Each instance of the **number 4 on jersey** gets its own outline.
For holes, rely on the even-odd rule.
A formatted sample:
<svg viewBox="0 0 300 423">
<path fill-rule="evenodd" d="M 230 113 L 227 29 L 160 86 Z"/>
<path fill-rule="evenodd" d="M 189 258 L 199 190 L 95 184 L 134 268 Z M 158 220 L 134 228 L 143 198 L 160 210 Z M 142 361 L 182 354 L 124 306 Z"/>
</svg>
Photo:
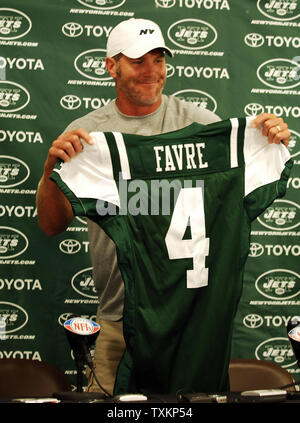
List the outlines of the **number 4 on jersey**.
<svg viewBox="0 0 300 423">
<path fill-rule="evenodd" d="M 168 231 L 165 238 L 167 248 L 170 259 L 174 259 L 193 258 L 193 269 L 187 271 L 186 280 L 187 278 L 187 288 L 199 288 L 208 285 L 208 270 L 205 266 L 205 258 L 209 253 L 209 238 L 206 238 L 205 218 L 203 196 L 203 191 L 202 187 L 191 187 L 181 189 L 176 202 Z M 183 239 L 189 224 L 190 226 L 191 235 L 190 239 Z"/>
</svg>

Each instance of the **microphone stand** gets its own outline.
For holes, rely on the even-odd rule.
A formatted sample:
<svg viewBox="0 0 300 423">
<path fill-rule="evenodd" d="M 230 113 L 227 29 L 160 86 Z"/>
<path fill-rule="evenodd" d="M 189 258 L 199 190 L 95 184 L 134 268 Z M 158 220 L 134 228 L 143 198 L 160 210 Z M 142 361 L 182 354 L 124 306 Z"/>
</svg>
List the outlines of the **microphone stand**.
<svg viewBox="0 0 300 423">
<path fill-rule="evenodd" d="M 77 369 L 77 387 L 76 391 L 56 393 L 53 395 L 57 398 L 69 402 L 89 402 L 93 401 L 102 402 L 106 402 L 111 395 L 101 386 L 94 372 L 94 368 L 92 358 L 90 352 L 89 347 L 95 340 L 98 334 L 90 335 L 78 335 L 71 332 L 65 328 L 65 332 L 71 348 L 73 351 L 75 364 Z M 106 393 L 94 392 L 83 392 L 83 373 L 85 365 L 88 365 L 93 373 L 98 385 Z"/>
<path fill-rule="evenodd" d="M 77 358 L 75 356 L 75 361 L 77 372 L 76 380 L 77 382 L 77 387 L 76 392 L 83 392 L 83 378 L 84 364 L 85 364 L 81 357 Z"/>
</svg>

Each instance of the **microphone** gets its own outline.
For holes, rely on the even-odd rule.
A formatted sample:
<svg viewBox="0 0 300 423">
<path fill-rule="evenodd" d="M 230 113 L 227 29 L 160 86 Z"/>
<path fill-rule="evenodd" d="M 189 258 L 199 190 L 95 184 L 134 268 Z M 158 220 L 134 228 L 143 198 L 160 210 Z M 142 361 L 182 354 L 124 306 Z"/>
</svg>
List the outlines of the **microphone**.
<svg viewBox="0 0 300 423">
<path fill-rule="evenodd" d="M 95 342 L 100 330 L 100 325 L 91 320 L 80 317 L 72 317 L 64 323 L 64 327 L 67 338 L 74 355 L 74 357 L 77 369 L 77 392 L 83 392 L 82 383 L 82 372 L 86 363 L 93 373 L 96 381 L 105 394 L 109 395 L 107 391 L 102 387 L 98 380 L 94 371 L 93 361 L 90 352 L 89 348 Z"/>
<path fill-rule="evenodd" d="M 77 369 L 77 388 L 76 392 L 65 392 L 55 393 L 56 398 L 67 401 L 86 402 L 94 401 L 101 402 L 105 402 L 106 398 L 111 396 L 100 384 L 95 373 L 93 363 L 89 348 L 94 344 L 100 331 L 100 325 L 89 319 L 74 316 L 64 323 L 64 329 L 70 346 L 73 351 L 75 361 Z M 89 366 L 94 376 L 97 383 L 104 393 L 96 392 L 83 392 L 82 383 L 82 375 L 85 363 Z"/>
<path fill-rule="evenodd" d="M 96 339 L 99 334 L 100 330 L 100 325 L 91 320 L 79 317 L 75 317 L 65 321 L 64 326 L 65 332 L 71 348 L 73 351 L 75 360 L 77 364 L 81 367 L 86 363 L 92 370 L 93 364 L 91 355 L 89 349 Z"/>
<path fill-rule="evenodd" d="M 287 332 L 291 346 L 299 367 L 300 367 L 300 318 L 296 317 L 295 317 L 288 322 L 287 327 Z"/>
</svg>

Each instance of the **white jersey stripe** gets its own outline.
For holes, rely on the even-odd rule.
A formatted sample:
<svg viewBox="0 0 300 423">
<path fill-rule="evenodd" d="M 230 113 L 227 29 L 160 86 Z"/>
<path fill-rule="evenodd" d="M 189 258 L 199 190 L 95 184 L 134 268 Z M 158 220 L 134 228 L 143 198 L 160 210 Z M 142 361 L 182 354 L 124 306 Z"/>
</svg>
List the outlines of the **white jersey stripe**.
<svg viewBox="0 0 300 423">
<path fill-rule="evenodd" d="M 126 180 L 131 179 L 131 175 L 129 163 L 126 149 L 123 136 L 120 132 L 113 132 L 114 138 L 115 138 L 119 154 L 120 161 L 121 165 L 121 170 L 123 179 Z"/>
<path fill-rule="evenodd" d="M 230 139 L 230 156 L 231 168 L 236 167 L 238 167 L 238 158 L 237 141 L 238 129 L 239 123 L 237 118 L 234 118 L 230 119 L 232 126 L 231 134 Z"/>
</svg>

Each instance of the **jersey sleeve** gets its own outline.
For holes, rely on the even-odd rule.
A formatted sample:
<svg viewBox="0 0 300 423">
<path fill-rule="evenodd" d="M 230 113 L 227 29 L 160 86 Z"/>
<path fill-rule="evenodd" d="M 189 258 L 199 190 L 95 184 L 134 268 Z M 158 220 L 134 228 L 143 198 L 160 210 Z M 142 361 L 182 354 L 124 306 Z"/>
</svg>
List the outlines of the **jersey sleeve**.
<svg viewBox="0 0 300 423">
<path fill-rule="evenodd" d="M 253 220 L 278 197 L 282 197 L 285 193 L 288 179 L 291 171 L 292 163 L 288 149 L 282 144 L 268 143 L 267 137 L 262 135 L 261 129 L 251 127 L 252 119 L 248 118 L 245 130 L 244 143 L 245 177 L 245 206 L 250 219 Z"/>
<path fill-rule="evenodd" d="M 51 179 L 56 183 L 69 200 L 76 215 L 87 215 L 87 205 L 90 200 L 95 200 L 94 203 L 98 200 L 106 201 L 119 207 L 119 196 L 117 186 L 113 176 L 113 171 L 110 153 L 104 133 L 99 132 L 95 133 L 91 133 L 93 145 L 84 144 L 84 150 L 68 162 L 58 162 L 55 167 L 51 175 Z"/>
</svg>

